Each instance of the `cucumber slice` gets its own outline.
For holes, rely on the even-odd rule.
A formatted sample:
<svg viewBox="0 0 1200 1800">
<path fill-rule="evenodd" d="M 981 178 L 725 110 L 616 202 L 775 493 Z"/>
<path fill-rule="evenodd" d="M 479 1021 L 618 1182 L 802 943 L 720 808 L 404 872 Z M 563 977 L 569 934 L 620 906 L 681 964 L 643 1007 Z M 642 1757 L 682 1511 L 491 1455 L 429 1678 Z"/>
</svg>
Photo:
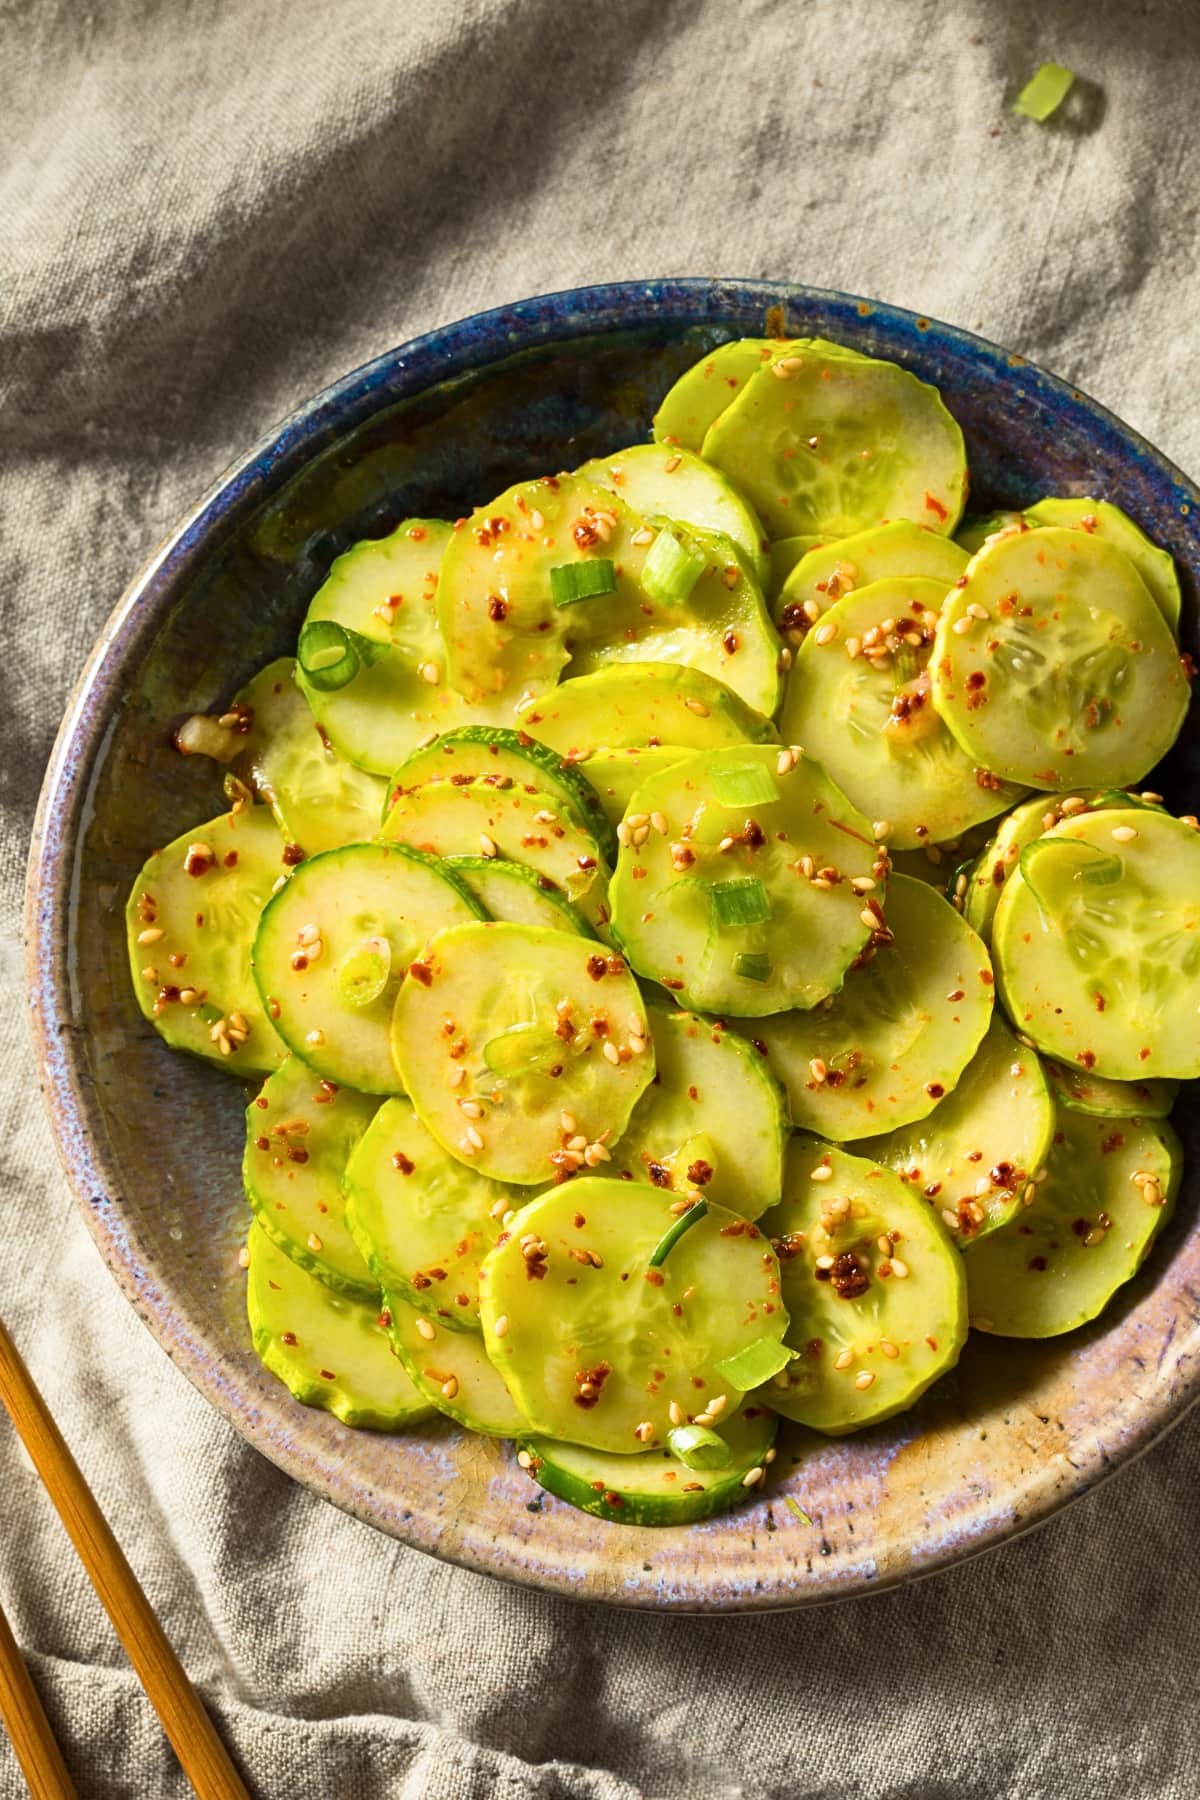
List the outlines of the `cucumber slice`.
<svg viewBox="0 0 1200 1800">
<path fill-rule="evenodd" d="M 352 1152 L 378 1109 L 379 1101 L 320 1080 L 298 1058 L 290 1057 L 269 1078 L 247 1109 L 243 1177 L 246 1196 L 264 1231 L 299 1265 L 334 1289 L 366 1302 L 376 1301 L 380 1284 L 366 1265 L 347 1226 L 341 1181 Z"/>
<path fill-rule="evenodd" d="M 933 703 L 972 761 L 1008 780 L 1048 790 L 1087 785 L 1115 787 L 1138 781 L 1160 760 L 1175 739 L 1187 708 L 1188 683 L 1172 636 L 1142 579 L 1124 554 L 1099 536 L 1065 528 L 1047 527 L 993 537 L 971 561 L 964 585 L 954 589 L 940 612 L 932 661 Z"/>
<path fill-rule="evenodd" d="M 1019 1338 L 1045 1338 L 1067 1332 L 1097 1317 L 1119 1287 L 1135 1274 L 1173 1208 L 1182 1172 L 1182 1147 L 1168 1123 L 1093 1118 L 1065 1109 L 1059 1115 L 1046 1180 L 1037 1186 L 1034 1199 L 1005 1228 L 969 1249 L 965 1256 L 971 1324 L 982 1331 Z"/>
<path fill-rule="evenodd" d="M 815 341 L 811 346 L 791 345 L 789 353 L 753 374 L 704 435 L 703 456 L 725 471 L 751 502 L 773 538 L 805 533 L 846 536 L 889 519 L 908 518 L 949 535 L 955 529 L 965 500 L 967 473 L 962 432 L 932 387 L 893 363 L 864 357 L 849 357 Z"/>
<path fill-rule="evenodd" d="M 487 1179 L 459 1159 L 448 1156 L 420 1122 L 408 1100 L 392 1098 L 381 1107 L 344 1166 L 347 1226 L 359 1255 L 366 1263 L 377 1286 L 453 1330 L 478 1330 L 478 1267 L 500 1234 L 502 1215 L 525 1198 Z"/>
<path fill-rule="evenodd" d="M 529 793 L 546 793 L 580 828 L 596 838 L 606 859 L 616 858 L 616 838 L 594 789 L 576 766 L 561 759 L 553 751 L 524 732 L 495 727 L 468 727 L 446 734 L 410 755 L 392 776 L 387 809 L 404 794 L 428 782 L 449 781 L 458 787 L 473 778 L 502 790 L 515 786 Z M 382 803 L 369 834 L 373 836 L 380 814 L 386 811 Z"/>
<path fill-rule="evenodd" d="M 593 787 L 612 826 L 618 826 L 628 810 L 637 789 L 649 776 L 673 767 L 695 755 L 694 749 L 662 745 L 638 749 L 601 749 L 591 752 L 587 759 L 587 778 Z"/>
<path fill-rule="evenodd" d="M 1126 1082 L 1114 1081 L 1088 1074 L 1082 1069 L 1044 1057 L 1042 1064 L 1051 1091 L 1059 1107 L 1098 1117 L 1139 1117 L 1145 1119 L 1163 1118 L 1169 1115 L 1178 1093 L 1180 1082 L 1164 1079 Z"/>
<path fill-rule="evenodd" d="M 985 515 L 966 514 L 954 536 L 954 540 L 970 557 L 982 549 L 988 538 L 1008 530 L 1020 530 L 1028 528 L 1025 516 L 1021 511 L 1001 509 Z"/>
<path fill-rule="evenodd" d="M 520 787 L 501 789 L 477 779 L 460 786 L 437 782 L 407 792 L 394 804 L 383 824 L 383 837 L 447 857 L 456 854 L 491 854 L 525 865 L 554 884 L 594 925 L 607 923 L 607 867 L 595 838 L 576 824 L 557 796 Z"/>
<path fill-rule="evenodd" d="M 642 603 L 602 639 L 572 645 L 571 675 L 584 676 L 615 663 L 662 663 L 695 669 L 725 684 L 748 706 L 766 717 L 774 713 L 779 698 L 781 646 L 756 578 L 746 569 L 740 547 L 724 535 L 657 518 L 643 522 L 642 531 L 655 537 L 664 533 L 693 555 L 699 573 L 685 600 L 653 601 L 643 594 Z"/>
<path fill-rule="evenodd" d="M 760 585 L 768 575 L 767 543 L 763 529 L 752 509 L 724 475 L 690 451 L 673 444 L 640 443 L 588 462 L 578 472 L 582 477 L 619 494 L 634 511 L 644 517 L 659 516 L 723 535 L 737 546 Z"/>
<path fill-rule="evenodd" d="M 779 1266 L 759 1228 L 712 1204 L 679 1236 L 658 1268 L 650 1260 L 674 1219 L 667 1195 L 648 1184 L 585 1177 L 555 1188 L 532 1201 L 485 1261 L 481 1273 L 481 1312 L 486 1348 L 535 1433 L 625 1455 L 664 1445 L 673 1423 L 671 1404 L 690 1420 L 713 1422 L 707 1410 L 724 1398 L 718 1417 L 736 1412 L 741 1394 L 721 1365 L 754 1344 L 778 1344 L 788 1319 L 778 1298 Z"/>
<path fill-rule="evenodd" d="M 480 1333 L 443 1330 L 405 1300 L 385 1292 L 383 1298 L 392 1345 L 417 1390 L 441 1412 L 480 1434 L 512 1438 L 527 1430 L 527 1423 L 487 1354 Z"/>
<path fill-rule="evenodd" d="M 126 907 L 126 931 L 135 996 L 141 1011 L 169 1045 L 203 1057 L 240 1076 L 269 1072 L 283 1061 L 288 1052 L 261 1003 L 251 973 L 251 943 L 263 908 L 276 883 L 288 876 L 283 840 L 267 808 L 235 803 L 235 809 L 186 833 L 149 858 L 134 883 Z"/>
<path fill-rule="evenodd" d="M 776 340 L 744 338 L 721 345 L 693 365 L 669 389 L 653 419 L 653 435 L 656 441 L 700 452 L 707 431 L 749 380 L 781 348 Z"/>
<path fill-rule="evenodd" d="M 522 1438 L 523 1465 L 540 1487 L 593 1516 L 617 1523 L 651 1527 L 692 1524 L 740 1503 L 748 1497 L 748 1477 L 770 1464 L 778 1420 L 764 1405 L 747 1406 L 726 1423 L 722 1420 L 719 1434 L 729 1446 L 731 1460 L 721 1469 L 690 1469 L 665 1448 L 634 1455 L 616 1455 L 557 1440 L 527 1436 Z"/>
<path fill-rule="evenodd" d="M 826 541 L 816 534 L 800 534 L 792 537 L 777 539 L 771 543 L 769 554 L 769 571 L 764 590 L 774 617 L 778 620 L 779 610 L 777 603 L 783 587 L 795 568 L 809 552 L 821 546 Z"/>
<path fill-rule="evenodd" d="M 576 932 L 584 936 L 595 937 L 593 928 L 582 914 L 550 879 L 526 865 L 480 855 L 457 855 L 444 858 L 446 865 L 469 889 L 491 920 Z"/>
<path fill-rule="evenodd" d="M 785 740 L 803 743 L 856 804 L 891 821 L 891 842 L 900 851 L 954 835 L 1009 808 L 1021 794 L 977 768 L 941 720 L 931 703 L 930 653 L 944 592 L 940 584 L 919 578 L 876 581 L 839 599 L 797 651 L 779 724 Z"/>
<path fill-rule="evenodd" d="M 1001 893 L 1009 877 L 1016 871 L 1023 850 L 1071 814 L 1154 804 L 1120 790 L 1097 793 L 1091 790 L 1053 796 L 1039 794 L 1012 810 L 997 828 L 966 875 L 966 883 L 959 897 L 966 922 L 990 945 L 992 924 Z"/>
<path fill-rule="evenodd" d="M 993 950 L 1001 996 L 1012 1020 L 1044 1051 L 1087 1072 L 1126 1082 L 1161 1077 L 1187 1080 L 1200 1074 L 1200 1033 L 1197 1029 L 1197 996 L 1200 977 L 1200 832 L 1151 808 L 1093 812 L 1069 818 L 1022 853 L 1020 869 L 1003 890 L 993 924 Z"/>
<path fill-rule="evenodd" d="M 954 1087 L 984 1038 L 994 1006 L 990 963 L 984 947 L 945 900 L 923 882 L 894 875 L 888 884 L 887 921 L 896 941 L 882 946 L 868 966 L 850 972 L 839 995 L 808 1013 L 791 1012 L 740 1027 L 764 1046 L 773 1068 L 786 1085 L 794 1124 L 833 1140 L 846 1141 L 925 1118 Z"/>
<path fill-rule="evenodd" d="M 634 1105 L 654 1075 L 654 1054 L 640 994 L 622 959 L 573 934 L 503 923 L 457 926 L 439 934 L 399 992 L 393 1022 L 394 1056 L 421 1120 L 448 1151 L 491 1178 L 530 1186 L 576 1170 L 591 1156 L 605 1161 L 605 1144 L 621 1136 Z"/>
<path fill-rule="evenodd" d="M 1179 577 L 1174 560 L 1168 552 L 1156 546 L 1126 513 L 1114 504 L 1089 498 L 1065 498 L 1045 497 L 1026 510 L 1024 518 L 1032 527 L 1057 526 L 1080 529 L 1108 540 L 1128 557 L 1140 574 L 1173 634 L 1178 636 L 1182 605 Z"/>
<path fill-rule="evenodd" d="M 357 844 L 307 859 L 264 911 L 253 946 L 252 965 L 259 991 L 282 1039 L 309 1067 L 336 1084 L 374 1094 L 397 1093 L 403 1088 L 390 1054 L 389 1029 L 393 1002 L 406 969 L 433 933 L 446 925 L 481 917 L 481 909 L 466 887 L 434 856 L 402 844 Z"/>
<path fill-rule="evenodd" d="M 878 863 L 870 826 L 816 763 L 799 753 L 745 745 L 706 753 L 648 780 L 633 797 L 637 812 L 667 827 L 622 848 L 610 890 L 614 931 L 637 972 L 664 985 L 692 1009 L 752 1017 L 813 1005 L 840 986 L 846 970 L 877 930 L 865 920 L 874 900 L 853 892 L 852 879 L 868 878 Z M 751 804 L 720 799 L 739 792 L 739 785 L 776 797 Z M 758 922 L 731 922 L 740 911 Z M 837 884 L 816 872 L 832 868 Z M 815 887 L 805 868 L 823 883 Z"/>
<path fill-rule="evenodd" d="M 997 1013 L 978 1051 L 952 1091 L 925 1118 L 884 1136 L 865 1139 L 855 1149 L 892 1169 L 919 1192 L 957 1242 L 964 1244 L 1002 1227 L 1018 1209 L 1032 1177 L 1039 1173 L 1049 1150 L 1054 1127 L 1054 1106 L 1037 1054 L 1017 1042 Z"/>
<path fill-rule="evenodd" d="M 662 663 L 628 664 L 571 680 L 521 708 L 518 722 L 526 731 L 570 761 L 585 761 L 596 748 L 623 749 L 669 746 L 705 751 L 736 743 L 773 741 L 777 735 L 769 720 L 745 705 L 728 687 L 694 669 Z"/>
<path fill-rule="evenodd" d="M 802 1134 L 793 1139 L 785 1176 L 785 1198 L 761 1221 L 779 1255 L 783 1297 L 792 1319 L 785 1340 L 797 1355 L 757 1396 L 777 1411 L 826 1434 L 838 1435 L 874 1424 L 912 1406 L 928 1386 L 956 1362 L 967 1333 L 966 1293 L 961 1260 L 921 1201 L 883 1167 Z"/>
<path fill-rule="evenodd" d="M 719 1023 L 687 1012 L 652 1007 L 648 1013 L 657 1061 L 655 1080 L 642 1096 L 613 1155 L 612 1172 L 683 1192 L 702 1190 L 705 1197 L 747 1218 L 755 1218 L 780 1197 L 784 1148 L 790 1127 L 785 1094 L 758 1051 Z"/>
<path fill-rule="evenodd" d="M 434 1409 L 415 1387 L 392 1350 L 375 1300 L 369 1306 L 335 1293 L 296 1264 L 255 1223 L 248 1233 L 249 1267 L 247 1309 L 254 1348 L 261 1362 L 303 1404 L 330 1412 L 348 1426 L 385 1431 L 400 1429 L 430 1417 Z"/>
<path fill-rule="evenodd" d="M 295 684 L 295 660 L 283 657 L 266 666 L 239 695 L 235 705 L 249 712 L 252 722 L 245 748 L 234 761 L 234 768 L 269 805 L 285 837 L 311 855 L 369 837 L 375 833 L 387 790 L 382 780 L 341 756 L 323 737 L 308 702 Z"/>
<path fill-rule="evenodd" d="M 922 525 L 901 518 L 813 548 L 796 564 L 772 608 L 776 621 L 792 642 L 801 641 L 814 621 L 812 607 L 819 615 L 850 593 L 884 580 L 927 579 L 940 585 L 943 597 L 965 571 L 969 558 L 956 542 Z"/>
<path fill-rule="evenodd" d="M 410 751 L 430 735 L 482 721 L 502 722 L 502 709 L 469 705 L 447 680 L 447 658 L 438 627 L 436 601 L 440 565 L 453 528 L 439 520 L 408 520 L 384 539 L 361 542 L 336 560 L 310 606 L 305 624 L 329 620 L 367 641 L 356 675 L 346 685 L 330 690 L 317 687 L 299 670 L 297 682 L 327 738 L 341 754 L 365 769 L 388 777 Z"/>
</svg>

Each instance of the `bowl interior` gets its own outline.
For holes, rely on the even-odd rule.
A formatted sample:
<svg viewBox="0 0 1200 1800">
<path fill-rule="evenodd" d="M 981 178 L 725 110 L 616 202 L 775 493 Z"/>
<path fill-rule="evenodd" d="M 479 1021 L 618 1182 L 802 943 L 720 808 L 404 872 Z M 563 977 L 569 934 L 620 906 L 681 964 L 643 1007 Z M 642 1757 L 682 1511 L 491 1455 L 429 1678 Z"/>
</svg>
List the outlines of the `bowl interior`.
<svg viewBox="0 0 1200 1800">
<path fill-rule="evenodd" d="M 1094 494 L 1120 503 L 1180 561 L 1193 651 L 1200 553 L 1195 490 L 1161 458 L 1084 397 L 999 350 L 911 315 L 805 290 L 699 282 L 640 285 L 549 298 L 458 325 L 382 359 L 312 402 L 228 475 L 125 598 L 85 674 L 50 768 L 31 862 L 30 947 L 34 1013 L 56 1132 L 82 1205 L 110 1269 L 164 1347 L 258 1448 L 310 1487 L 408 1543 L 500 1576 L 619 1604 L 718 1610 L 793 1605 L 847 1594 L 931 1570 L 1043 1516 L 1163 1431 L 1193 1398 L 1200 1265 L 1194 1172 L 1165 1239 L 1101 1324 L 1058 1342 L 1027 1345 L 972 1339 L 959 1366 L 914 1412 L 848 1441 L 788 1430 L 767 1492 L 727 1517 L 678 1531 L 604 1526 L 537 1492 L 504 1447 L 441 1423 L 400 1438 L 353 1432 L 297 1404 L 260 1368 L 249 1347 L 236 1254 L 247 1222 L 239 1178 L 244 1092 L 215 1071 L 166 1050 L 140 1019 L 129 988 L 121 915 L 127 888 L 148 851 L 222 808 L 214 766 L 173 753 L 169 733 L 182 714 L 226 700 L 261 663 L 292 648 L 304 608 L 335 555 L 359 537 L 382 534 L 408 514 L 459 516 L 518 478 L 569 466 L 645 435 L 654 406 L 673 378 L 707 348 L 730 336 L 775 330 L 826 335 L 905 363 L 936 384 L 967 434 L 976 507 L 1026 502 L 1040 493 Z M 1195 807 L 1200 764 L 1194 732 L 1171 758 L 1172 796 Z M 1181 1123 L 1195 1170 L 1196 1130 L 1191 1113 Z"/>
</svg>

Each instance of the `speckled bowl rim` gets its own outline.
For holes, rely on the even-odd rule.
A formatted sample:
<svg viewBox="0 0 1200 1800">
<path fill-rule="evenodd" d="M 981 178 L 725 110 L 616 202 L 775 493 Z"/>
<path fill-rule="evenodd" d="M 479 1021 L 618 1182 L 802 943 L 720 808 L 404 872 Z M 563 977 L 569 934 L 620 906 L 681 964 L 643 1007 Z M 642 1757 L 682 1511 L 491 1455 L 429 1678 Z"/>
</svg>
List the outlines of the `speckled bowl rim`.
<svg viewBox="0 0 1200 1800">
<path fill-rule="evenodd" d="M 699 277 L 613 283 L 542 295 L 466 317 L 380 355 L 308 399 L 226 469 L 155 552 L 115 606 L 74 688 L 47 766 L 31 841 L 25 904 L 25 955 L 33 1040 L 53 1134 L 77 1203 L 108 1270 L 131 1305 L 194 1386 L 251 1444 L 297 1481 L 415 1548 L 481 1573 L 573 1598 L 676 1611 L 763 1611 L 829 1603 L 919 1580 L 1031 1530 L 1156 1444 L 1200 1400 L 1200 1358 L 1164 1399 L 1128 1427 L 1114 1455 L 1094 1436 L 1067 1487 L 1030 1475 L 1016 1517 L 994 1516 L 976 1532 L 944 1532 L 912 1547 L 911 1561 L 895 1574 L 833 1568 L 779 1590 L 735 1588 L 718 1598 L 702 1578 L 685 1581 L 665 1597 L 650 1584 L 620 1593 L 563 1569 L 532 1569 L 511 1544 L 441 1544 L 436 1519 L 381 1520 L 352 1481 L 329 1482 L 295 1439 L 276 1432 L 223 1372 L 219 1347 L 169 1331 L 169 1298 L 92 1197 L 108 1187 L 102 1121 L 75 1036 L 69 967 L 59 951 L 70 939 L 75 850 L 91 808 L 93 780 L 122 696 L 124 673 L 143 658 L 179 590 L 266 498 L 327 447 L 385 407 L 529 348 L 653 322 L 718 326 L 741 309 L 814 305 L 852 329 L 873 317 L 925 359 L 939 340 L 995 375 L 1020 369 L 1023 384 L 1048 400 L 1083 409 L 1094 439 L 1146 463 L 1176 492 L 1182 516 L 1200 511 L 1200 494 L 1186 476 L 1142 437 L 1074 386 L 972 333 L 888 304 L 796 284 Z"/>
</svg>

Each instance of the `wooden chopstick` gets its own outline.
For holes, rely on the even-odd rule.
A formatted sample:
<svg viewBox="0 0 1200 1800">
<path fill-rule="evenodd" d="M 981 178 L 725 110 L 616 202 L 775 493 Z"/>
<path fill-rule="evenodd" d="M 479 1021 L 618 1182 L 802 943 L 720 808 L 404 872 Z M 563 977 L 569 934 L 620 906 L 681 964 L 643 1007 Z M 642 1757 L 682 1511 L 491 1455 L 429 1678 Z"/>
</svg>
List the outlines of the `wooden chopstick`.
<svg viewBox="0 0 1200 1800">
<path fill-rule="evenodd" d="M 77 1800 L 77 1796 L 49 1722 L 5 1615 L 0 1608 L 0 1713 L 33 1800 Z"/>
<path fill-rule="evenodd" d="M 0 1399 L 21 1438 L 193 1788 L 201 1800 L 249 1800 L 249 1796 L 226 1751 L 48 1409 L 5 1328 L 0 1321 Z"/>
</svg>

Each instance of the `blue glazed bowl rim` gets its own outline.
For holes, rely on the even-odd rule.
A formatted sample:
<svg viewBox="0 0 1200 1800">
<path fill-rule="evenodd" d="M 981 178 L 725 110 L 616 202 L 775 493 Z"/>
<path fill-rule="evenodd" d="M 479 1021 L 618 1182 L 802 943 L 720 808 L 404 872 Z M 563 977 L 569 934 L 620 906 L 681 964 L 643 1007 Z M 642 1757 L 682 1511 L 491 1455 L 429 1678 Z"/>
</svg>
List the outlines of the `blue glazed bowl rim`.
<svg viewBox="0 0 1200 1800">
<path fill-rule="evenodd" d="M 140 663 L 173 598 L 258 507 L 325 449 L 386 408 L 522 352 L 583 337 L 669 324 L 723 328 L 738 314 L 794 305 L 820 308 L 828 331 L 860 333 L 867 319 L 878 319 L 919 369 L 943 347 L 997 381 L 1014 379 L 1058 407 L 1075 409 L 1092 442 L 1120 460 L 1144 463 L 1172 494 L 1196 566 L 1200 493 L 1178 468 L 1133 430 L 1074 386 L 969 331 L 881 302 L 790 283 L 684 277 L 611 283 L 540 295 L 459 319 L 383 353 L 321 390 L 267 432 L 223 471 L 137 574 L 114 609 L 76 684 L 47 767 L 31 844 L 26 895 L 26 954 L 34 1041 L 57 1145 L 81 1211 L 104 1259 L 127 1299 L 197 1388 L 242 1433 L 295 1478 L 315 1486 L 304 1456 L 276 1440 L 264 1446 L 253 1411 L 243 1404 L 219 1351 L 201 1341 L 169 1342 L 164 1328 L 168 1304 L 151 1268 L 141 1266 L 93 1198 L 108 1186 L 102 1136 L 77 1043 L 67 958 L 75 849 L 90 806 L 94 777 L 123 694 L 124 672 Z M 943 1538 L 895 1579 L 913 1579 L 999 1543 L 1035 1525 L 1157 1441 L 1200 1396 L 1200 1367 L 1128 1433 L 1116 1458 L 1101 1451 L 1076 1470 L 1069 1490 L 1043 1490 L 1016 1520 L 998 1518 L 970 1540 Z M 886 1585 L 855 1570 L 829 1580 L 817 1575 L 782 1592 L 736 1594 L 719 1602 L 698 1578 L 671 1593 L 625 1584 L 618 1604 L 688 1610 L 758 1610 L 854 1596 Z M 453 1551 L 451 1558 L 478 1570 L 585 1598 L 568 1573 L 543 1578 L 502 1557 Z M 446 1556 L 436 1532 L 415 1519 L 400 1535 L 417 1547 Z M 374 1524 L 369 1506 L 351 1489 L 328 1496 Z"/>
</svg>

